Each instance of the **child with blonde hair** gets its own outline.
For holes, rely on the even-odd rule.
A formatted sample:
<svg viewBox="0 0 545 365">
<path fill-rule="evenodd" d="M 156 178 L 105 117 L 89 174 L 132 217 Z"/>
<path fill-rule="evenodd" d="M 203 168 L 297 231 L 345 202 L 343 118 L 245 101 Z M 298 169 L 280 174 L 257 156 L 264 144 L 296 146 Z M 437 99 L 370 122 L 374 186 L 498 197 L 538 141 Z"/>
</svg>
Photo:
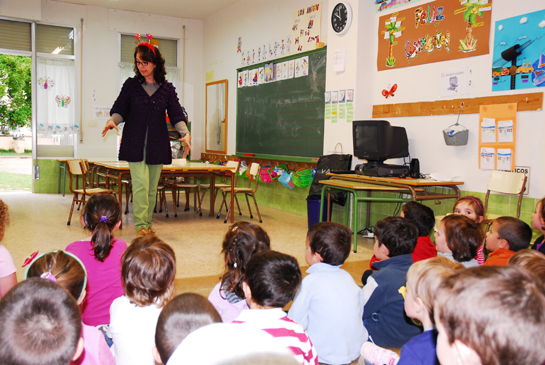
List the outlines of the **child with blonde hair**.
<svg viewBox="0 0 545 365">
<path fill-rule="evenodd" d="M 121 257 L 128 245 L 121 239 L 114 238 L 112 234 L 120 225 L 121 211 L 119 203 L 113 195 L 98 194 L 91 197 L 85 205 L 81 218 L 82 225 L 89 230 L 90 239 L 74 242 L 68 245 L 65 251 L 73 254 L 81 260 L 88 273 L 87 296 L 82 311 L 83 322 L 88 325 L 95 326 L 108 325 L 110 321 L 110 306 L 115 299 L 123 295 L 123 288 L 121 280 Z"/>
<path fill-rule="evenodd" d="M 542 281 L 545 287 L 545 254 L 541 253 L 540 251 L 528 249 L 522 249 L 509 258 L 508 264 L 512 266 L 516 266 L 524 268 L 535 276 L 537 280 Z"/>
<path fill-rule="evenodd" d="M 247 222 L 240 222 L 232 225 L 227 232 L 224 238 L 222 246 L 222 252 L 224 255 L 225 269 L 220 282 L 214 287 L 209 296 L 208 299 L 214 306 L 220 315 L 224 323 L 231 323 L 245 309 L 249 309 L 248 305 L 245 298 L 242 286 L 247 263 L 252 256 L 260 252 L 270 250 L 270 240 L 268 235 L 259 225 Z"/>
<path fill-rule="evenodd" d="M 125 295 L 113 301 L 110 309 L 111 321 L 109 329 L 114 343 L 113 350 L 117 365 L 147 364 L 154 365 L 155 363 L 152 350 L 155 345 L 155 334 L 158 318 L 163 308 L 172 297 L 174 293 L 174 282 L 176 271 L 176 260 L 174 250 L 154 234 L 150 234 L 135 238 L 122 256 L 122 277 Z"/>
<path fill-rule="evenodd" d="M 446 257 L 453 261 L 458 262 L 467 267 L 472 267 L 479 266 L 476 257 L 478 248 L 482 245 L 483 239 L 483 233 L 480 225 L 475 222 L 465 215 L 459 215 L 454 214 L 446 216 L 442 219 L 438 229 L 435 233 L 435 243 L 437 247 L 438 256 Z"/>
<path fill-rule="evenodd" d="M 35 277 L 46 279 L 50 281 L 55 282 L 72 295 L 79 306 L 83 302 L 86 293 L 87 275 L 84 265 L 76 256 L 68 252 L 60 251 L 50 251 L 37 256 L 34 260 L 27 268 L 25 274 L 25 279 Z M 82 337 L 84 341 L 84 349 L 82 355 L 76 360 L 72 361 L 72 365 L 114 365 L 114 359 L 102 333 L 94 327 L 86 325 L 82 323 Z"/>
<path fill-rule="evenodd" d="M 395 362 L 399 358 L 398 365 L 435 365 L 437 361 L 435 345 L 437 337 L 437 332 L 435 328 L 433 307 L 434 303 L 435 293 L 441 282 L 454 272 L 464 269 L 463 265 L 455 263 L 444 257 L 436 257 L 414 263 L 408 271 L 404 307 L 408 317 L 412 318 L 423 324 L 424 332 L 413 337 L 402 347 L 400 357 L 394 352 L 377 346 L 369 342 L 364 344 L 361 352 L 362 358 L 372 363 L 389 364 L 392 358 Z"/>
<path fill-rule="evenodd" d="M 17 284 L 16 268 L 10 253 L 4 245 L 0 244 L 0 298 L 2 298 L 11 288 Z M 9 223 L 9 212 L 7 204 L 0 200 L 0 242 L 3 240 L 6 227 Z"/>
</svg>

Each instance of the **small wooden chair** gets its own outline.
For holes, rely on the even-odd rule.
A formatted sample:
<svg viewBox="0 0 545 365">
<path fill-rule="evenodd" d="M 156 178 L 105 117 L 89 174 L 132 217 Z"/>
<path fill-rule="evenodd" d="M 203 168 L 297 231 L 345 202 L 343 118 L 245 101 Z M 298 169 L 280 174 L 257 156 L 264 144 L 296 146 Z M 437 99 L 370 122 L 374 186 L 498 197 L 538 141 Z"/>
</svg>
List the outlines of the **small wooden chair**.
<svg viewBox="0 0 545 365">
<path fill-rule="evenodd" d="M 238 181 L 238 174 L 240 165 L 240 161 L 231 161 L 233 160 L 227 162 L 226 167 L 230 168 L 233 174 L 229 177 L 232 179 L 234 178 L 234 186 L 236 186 Z M 216 199 L 220 188 L 230 188 L 231 184 L 224 183 L 215 184 L 215 197 Z M 204 198 L 206 194 L 206 191 L 210 189 L 210 184 L 200 184 L 199 187 L 201 191 L 203 191 L 201 199 L 201 205 Z M 239 215 L 242 215 L 238 200 L 235 194 L 235 200 L 239 211 Z"/>
<path fill-rule="evenodd" d="M 253 217 L 248 198 L 248 196 L 252 196 L 254 201 L 257 213 L 259 218 L 259 222 L 262 223 L 261 215 L 260 214 L 255 196 L 255 192 L 256 192 L 258 188 L 258 184 L 260 169 L 260 165 L 257 163 L 251 163 L 249 174 L 250 172 L 249 184 L 247 188 L 237 187 L 234 188 L 235 200 L 236 198 L 236 194 L 244 194 L 247 202 L 251 218 L 253 219 Z M 227 195 L 231 193 L 231 186 L 227 187 L 223 187 L 218 190 L 221 191 L 223 199 L 218 214 L 217 219 L 219 219 L 223 205 L 227 206 L 226 199 Z M 233 206 L 229 206 L 224 222 L 226 224 L 230 212 Z M 252 189 L 252 180 L 254 182 L 254 186 Z"/>
<path fill-rule="evenodd" d="M 484 204 L 486 213 L 488 210 L 489 198 L 491 192 L 505 195 L 518 196 L 518 200 L 516 218 L 520 217 L 521 204 L 525 188 L 526 180 L 526 176 L 524 173 L 520 173 L 501 171 L 494 170 L 492 171 L 488 181 L 487 191 Z M 486 215 L 485 223 L 489 223 L 502 215 L 496 214 L 487 214 Z"/>
<path fill-rule="evenodd" d="M 98 194 L 111 194 L 116 195 L 115 191 L 102 188 L 87 188 L 88 184 L 86 176 L 88 171 L 86 163 L 80 159 L 75 159 L 71 160 L 68 160 L 66 164 L 69 175 L 70 183 L 69 188 L 74 195 L 67 225 L 71 225 L 71 219 L 75 203 L 79 203 L 77 210 L 86 203 L 86 197 Z M 79 176 L 82 176 L 82 189 L 79 188 Z M 75 189 L 74 186 L 74 179 L 75 181 Z M 81 198 L 78 197 L 81 193 Z"/>
</svg>

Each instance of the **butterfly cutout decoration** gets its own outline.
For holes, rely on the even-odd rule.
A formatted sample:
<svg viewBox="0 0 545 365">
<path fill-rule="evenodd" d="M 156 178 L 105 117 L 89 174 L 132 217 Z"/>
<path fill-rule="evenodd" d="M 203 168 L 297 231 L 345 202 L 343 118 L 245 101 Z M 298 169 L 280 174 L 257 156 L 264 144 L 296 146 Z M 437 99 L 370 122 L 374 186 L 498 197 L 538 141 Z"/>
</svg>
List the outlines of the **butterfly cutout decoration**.
<svg viewBox="0 0 545 365">
<path fill-rule="evenodd" d="M 48 90 L 54 87 L 55 83 L 56 82 L 52 79 L 46 76 L 44 77 L 40 77 L 38 80 L 39 87 L 45 90 Z"/>
<path fill-rule="evenodd" d="M 71 101 L 71 98 L 68 96 L 61 95 L 57 95 L 55 98 L 55 100 L 57 104 L 58 107 L 62 107 L 67 108 Z"/>
<path fill-rule="evenodd" d="M 397 84 L 394 84 L 390 89 L 390 91 L 386 90 L 388 89 L 383 89 L 382 91 L 382 95 L 386 98 L 388 98 L 390 96 L 394 97 L 395 96 L 394 93 L 397 89 Z"/>
</svg>

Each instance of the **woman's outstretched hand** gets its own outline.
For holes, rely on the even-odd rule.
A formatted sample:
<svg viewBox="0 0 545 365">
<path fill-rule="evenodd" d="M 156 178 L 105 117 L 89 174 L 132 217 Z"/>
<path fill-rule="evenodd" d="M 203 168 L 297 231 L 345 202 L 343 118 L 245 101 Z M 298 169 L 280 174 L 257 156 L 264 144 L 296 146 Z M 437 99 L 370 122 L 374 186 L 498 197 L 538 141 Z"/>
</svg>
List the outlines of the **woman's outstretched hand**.
<svg viewBox="0 0 545 365">
<path fill-rule="evenodd" d="M 114 128 L 117 130 L 119 130 L 118 126 L 115 123 L 112 119 L 111 119 L 107 121 L 106 125 L 103 130 L 102 133 L 102 137 L 104 137 L 109 130 L 113 128 Z"/>
<path fill-rule="evenodd" d="M 186 147 L 184 153 L 183 158 L 186 158 L 188 154 L 191 149 L 191 136 L 188 132 L 184 137 L 179 140 L 186 143 L 185 144 L 188 146 Z"/>
</svg>

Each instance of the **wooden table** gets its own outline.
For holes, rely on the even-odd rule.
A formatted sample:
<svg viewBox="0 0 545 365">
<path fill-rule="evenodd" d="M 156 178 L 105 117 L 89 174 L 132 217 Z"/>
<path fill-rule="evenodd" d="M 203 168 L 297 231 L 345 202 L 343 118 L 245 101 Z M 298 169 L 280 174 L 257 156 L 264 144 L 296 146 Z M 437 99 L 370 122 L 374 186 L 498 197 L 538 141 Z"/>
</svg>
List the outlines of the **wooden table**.
<svg viewBox="0 0 545 365">
<path fill-rule="evenodd" d="M 440 182 L 427 179 L 397 178 L 390 178 L 372 177 L 353 174 L 335 174 L 329 173 L 331 180 L 323 180 L 319 182 L 323 185 L 321 198 L 321 202 L 324 201 L 324 197 L 327 191 L 328 222 L 330 219 L 330 193 L 336 191 L 345 191 L 353 194 L 353 212 L 354 232 L 353 251 L 357 252 L 358 212 L 357 206 L 359 202 L 367 202 L 366 228 L 370 226 L 370 208 L 371 202 L 401 202 L 423 200 L 430 200 L 452 198 L 459 198 L 460 194 L 457 185 L 463 185 L 463 182 Z M 379 191 L 396 192 L 410 194 L 412 198 L 397 197 L 388 198 L 384 197 L 371 197 L 372 191 Z M 452 189 L 455 193 L 449 194 L 428 192 L 424 189 L 428 187 L 439 187 Z M 346 224 L 348 227 L 349 212 L 350 206 L 346 203 Z M 358 196 L 357 191 L 367 191 L 367 196 Z M 322 218 L 323 210 L 323 202 L 320 209 L 320 221 Z"/>
<path fill-rule="evenodd" d="M 184 164 L 176 163 L 168 165 L 163 165 L 162 174 L 171 177 L 204 177 L 210 179 L 210 215 L 214 217 L 215 189 L 215 177 L 220 176 L 231 175 L 235 172 L 226 166 L 192 162 L 188 162 Z M 128 162 L 122 161 L 89 161 L 90 164 L 105 169 L 106 184 L 106 188 L 109 188 L 109 179 L 117 180 L 118 196 L 119 202 L 121 207 L 123 206 L 122 199 L 122 178 L 130 178 L 130 171 Z M 234 221 L 234 209 L 231 209 L 230 219 L 232 224 Z M 231 186 L 232 192 L 234 191 L 234 179 L 232 176 L 231 181 Z M 231 206 L 233 206 L 235 194 L 231 193 Z"/>
</svg>

